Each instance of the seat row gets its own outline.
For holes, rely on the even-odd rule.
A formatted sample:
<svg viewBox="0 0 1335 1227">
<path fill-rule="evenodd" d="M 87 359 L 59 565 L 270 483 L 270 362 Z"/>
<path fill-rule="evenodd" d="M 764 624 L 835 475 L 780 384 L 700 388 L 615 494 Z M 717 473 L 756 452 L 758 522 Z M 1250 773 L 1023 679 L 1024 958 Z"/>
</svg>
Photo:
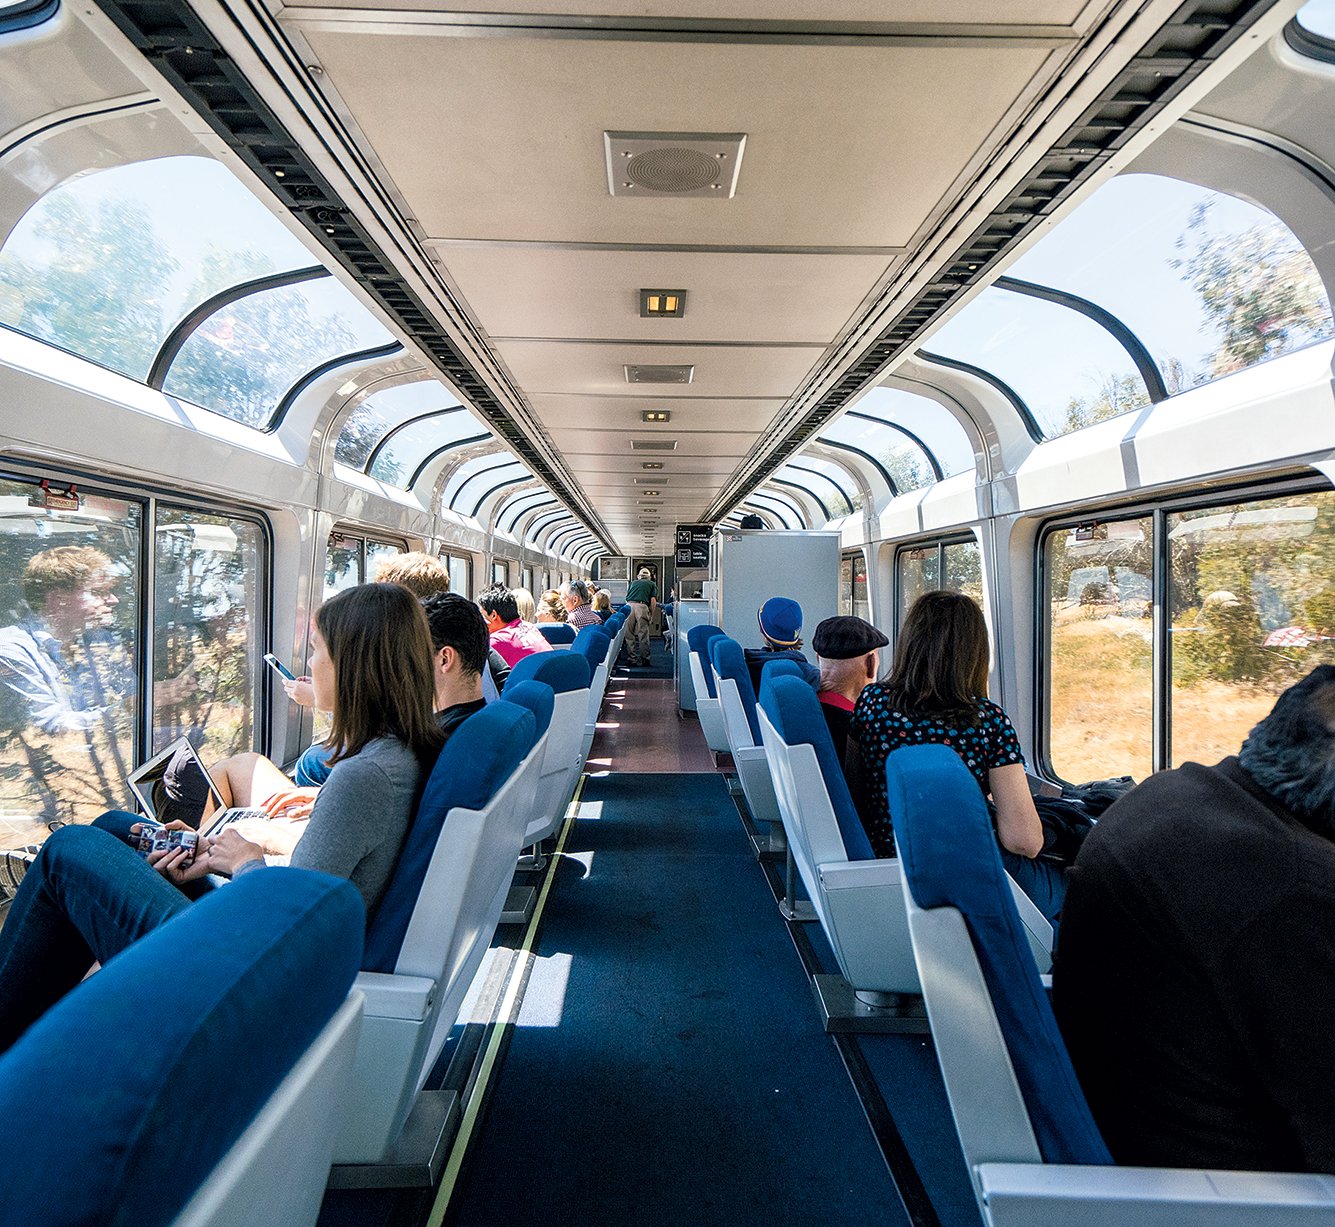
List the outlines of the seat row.
<svg viewBox="0 0 1335 1227">
<path fill-rule="evenodd" d="M 301 870 L 270 867 L 215 891 L 108 964 L 53 1008 L 0 1060 L 0 1097 L 8 1100 L 0 1128 L 14 1131 L 8 1154 L 42 1154 L 43 1161 L 11 1173 L 0 1224 L 109 1222 L 209 1227 L 314 1223 L 327 1185 L 421 1183 L 435 1177 L 458 1105 L 452 1093 L 423 1090 L 490 945 L 523 849 L 539 844 L 559 828 L 585 762 L 611 661 L 624 627 L 624 616 L 577 634 L 570 651 L 532 654 L 513 667 L 501 697 L 460 724 L 434 763 L 386 894 L 367 926 L 358 891 L 345 881 Z"/>
</svg>

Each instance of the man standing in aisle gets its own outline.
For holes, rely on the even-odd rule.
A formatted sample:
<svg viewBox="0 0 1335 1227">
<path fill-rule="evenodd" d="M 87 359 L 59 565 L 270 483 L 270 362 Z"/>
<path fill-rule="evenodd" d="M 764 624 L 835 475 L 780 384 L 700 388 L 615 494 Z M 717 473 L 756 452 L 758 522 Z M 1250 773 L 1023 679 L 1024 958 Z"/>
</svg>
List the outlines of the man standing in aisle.
<svg viewBox="0 0 1335 1227">
<path fill-rule="evenodd" d="M 648 567 L 642 567 L 638 570 L 636 580 L 629 585 L 626 601 L 631 605 L 630 624 L 628 635 L 630 666 L 650 666 L 649 626 L 651 618 L 658 601 L 659 591 Z"/>
</svg>

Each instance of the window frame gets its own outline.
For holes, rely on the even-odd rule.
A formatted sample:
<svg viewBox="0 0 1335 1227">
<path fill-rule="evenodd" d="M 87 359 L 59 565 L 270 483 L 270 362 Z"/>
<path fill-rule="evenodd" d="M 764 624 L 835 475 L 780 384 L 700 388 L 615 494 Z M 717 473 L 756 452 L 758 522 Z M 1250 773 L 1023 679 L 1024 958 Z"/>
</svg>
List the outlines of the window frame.
<svg viewBox="0 0 1335 1227">
<path fill-rule="evenodd" d="M 409 552 L 410 548 L 406 538 L 376 533 L 357 526 L 336 524 L 330 528 L 325 542 L 323 574 L 327 574 L 330 545 L 336 536 L 346 541 L 355 540 L 360 544 L 358 555 L 359 562 L 358 571 L 359 575 L 358 584 L 367 583 L 366 552 L 366 545 L 368 541 L 381 545 L 397 548 L 401 553 Z M 322 599 L 329 599 L 326 594 Z"/>
<path fill-rule="evenodd" d="M 138 553 L 135 683 L 136 716 L 133 740 L 133 766 L 137 767 L 151 756 L 151 730 L 155 655 L 152 637 L 156 574 L 155 544 L 159 503 L 178 510 L 233 519 L 260 527 L 261 539 L 260 575 L 256 585 L 260 654 L 274 651 L 273 527 L 265 510 L 247 504 L 229 505 L 164 487 L 129 481 L 119 483 L 96 471 L 27 465 L 8 461 L 0 465 L 0 480 L 36 485 L 46 479 L 54 486 L 76 485 L 80 494 L 138 503 L 141 509 L 141 536 Z M 256 706 L 252 749 L 267 755 L 272 743 L 273 703 L 262 663 L 255 680 Z"/>
<path fill-rule="evenodd" d="M 467 582 L 467 591 L 459 594 L 470 600 L 473 600 L 473 559 L 471 554 L 464 552 L 445 549 L 440 549 L 437 553 L 438 558 L 444 565 L 448 574 L 451 560 L 462 562 L 466 568 Z M 456 592 L 451 579 L 451 592 Z"/>
<path fill-rule="evenodd" d="M 982 543 L 977 533 L 967 530 L 930 538 L 906 541 L 896 545 L 892 560 L 893 637 L 896 641 L 902 622 L 902 588 L 899 563 L 902 554 L 915 550 L 935 549 L 937 554 L 938 576 L 943 579 L 945 574 L 945 550 L 949 545 L 972 544 L 982 551 Z M 988 611 L 985 607 L 983 613 L 986 619 Z"/>
<path fill-rule="evenodd" d="M 12 5 L 9 10 L 0 14 L 0 36 L 38 26 L 54 18 L 60 10 L 60 0 L 27 0 L 27 2 Z"/>
<path fill-rule="evenodd" d="M 1034 570 L 1034 644 L 1032 744 L 1034 748 L 1032 770 L 1058 782 L 1071 783 L 1055 772 L 1050 760 L 1049 674 L 1052 649 L 1046 594 L 1048 581 L 1045 546 L 1050 535 L 1094 520 L 1097 524 L 1148 517 L 1151 524 L 1151 565 L 1152 689 L 1151 772 L 1163 771 L 1171 764 L 1172 700 L 1171 615 L 1168 601 L 1169 555 L 1166 522 L 1170 514 L 1311 493 L 1330 493 L 1335 487 L 1318 472 L 1282 475 L 1270 480 L 1233 482 L 1202 491 L 1168 494 L 1159 499 L 1140 498 L 1083 508 L 1079 514 L 1067 513 L 1044 518 L 1036 525 Z"/>
</svg>

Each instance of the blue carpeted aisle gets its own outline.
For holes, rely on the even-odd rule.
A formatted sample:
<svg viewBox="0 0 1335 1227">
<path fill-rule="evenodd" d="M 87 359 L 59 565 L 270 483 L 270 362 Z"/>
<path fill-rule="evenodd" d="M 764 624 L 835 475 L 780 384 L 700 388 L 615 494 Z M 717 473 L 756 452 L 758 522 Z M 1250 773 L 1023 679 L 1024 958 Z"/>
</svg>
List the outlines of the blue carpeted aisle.
<svg viewBox="0 0 1335 1227">
<path fill-rule="evenodd" d="M 590 779 L 548 907 L 523 1010 L 447 1221 L 461 1225 L 683 1223 L 826 1225 L 906 1222 L 896 1194 L 840 1060 L 818 1025 L 806 981 L 720 778 L 713 775 L 614 775 Z"/>
</svg>

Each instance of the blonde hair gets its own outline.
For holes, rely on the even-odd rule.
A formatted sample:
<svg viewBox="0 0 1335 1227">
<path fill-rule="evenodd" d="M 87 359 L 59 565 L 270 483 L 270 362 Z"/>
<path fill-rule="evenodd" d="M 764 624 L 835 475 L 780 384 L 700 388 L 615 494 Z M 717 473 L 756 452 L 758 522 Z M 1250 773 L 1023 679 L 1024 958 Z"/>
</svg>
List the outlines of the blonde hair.
<svg viewBox="0 0 1335 1227">
<path fill-rule="evenodd" d="M 592 602 L 592 606 L 595 611 L 611 611 L 611 601 L 610 594 L 605 590 L 598 590 L 594 595 Z"/>
<path fill-rule="evenodd" d="M 415 551 L 390 555 L 382 558 L 375 567 L 373 582 L 398 584 L 407 589 L 420 600 L 425 600 L 433 596 L 449 592 L 450 588 L 448 572 L 439 559 L 420 551 Z"/>
<path fill-rule="evenodd" d="M 563 623 L 567 621 L 568 614 L 557 590 L 548 590 L 543 593 L 539 601 L 539 613 L 546 616 L 546 620 Z"/>
<path fill-rule="evenodd" d="M 524 622 L 534 622 L 536 607 L 534 595 L 527 589 L 522 587 L 510 590 L 515 600 L 518 612 L 518 617 Z"/>
</svg>

